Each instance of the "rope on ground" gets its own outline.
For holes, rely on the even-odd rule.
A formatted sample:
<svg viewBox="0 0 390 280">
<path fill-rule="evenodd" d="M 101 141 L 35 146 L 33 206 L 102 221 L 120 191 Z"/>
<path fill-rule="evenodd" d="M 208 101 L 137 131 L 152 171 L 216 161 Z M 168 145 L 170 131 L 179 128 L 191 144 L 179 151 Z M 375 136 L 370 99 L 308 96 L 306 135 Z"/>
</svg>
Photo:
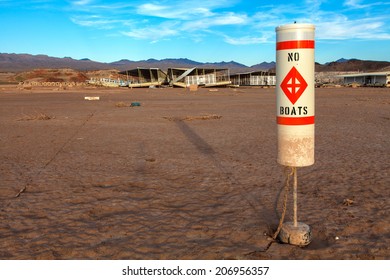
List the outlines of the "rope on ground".
<svg viewBox="0 0 390 280">
<path fill-rule="evenodd" d="M 283 210 L 279 223 L 278 227 L 272 238 L 275 240 L 276 240 L 277 236 L 278 236 L 283 225 L 284 220 L 287 208 L 288 195 L 290 186 L 290 179 L 295 173 L 296 175 L 296 167 L 286 167 L 285 170 L 285 176 L 286 178 L 284 188 L 284 195 L 283 206 Z"/>
<path fill-rule="evenodd" d="M 263 250 L 259 250 L 246 254 L 246 256 L 254 256 L 259 253 L 263 253 L 267 252 L 273 243 L 275 243 L 278 236 L 283 225 L 284 220 L 287 208 L 287 204 L 289 191 L 290 187 L 290 180 L 292 175 L 296 174 L 296 168 L 294 167 L 285 167 L 285 183 L 283 188 L 284 190 L 283 210 L 280 218 L 278 227 L 275 233 L 273 234 L 272 239 L 268 244 Z M 280 194 L 282 190 L 282 188 L 279 193 Z"/>
</svg>

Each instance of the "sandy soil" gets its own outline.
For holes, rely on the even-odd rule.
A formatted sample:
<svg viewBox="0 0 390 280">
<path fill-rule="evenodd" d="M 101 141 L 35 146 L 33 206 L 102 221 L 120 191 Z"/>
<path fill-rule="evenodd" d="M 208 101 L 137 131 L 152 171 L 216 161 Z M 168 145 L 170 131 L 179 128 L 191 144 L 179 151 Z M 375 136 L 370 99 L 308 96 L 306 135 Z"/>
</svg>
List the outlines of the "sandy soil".
<svg viewBox="0 0 390 280">
<path fill-rule="evenodd" d="M 346 88 L 316 90 L 316 162 L 313 166 L 298 169 L 299 220 L 312 226 L 314 240 L 308 247 L 302 248 L 270 241 L 269 237 L 277 227 L 281 211 L 284 170 L 276 161 L 276 134 L 274 89 L 220 89 L 214 93 L 207 89 L 191 92 L 180 89 L 71 89 L 60 91 L 49 89 L 17 90 L 13 85 L 0 88 L 0 259 L 390 259 L 390 89 Z M 141 107 L 117 107 L 118 102 L 141 102 Z M 84 96 L 100 96 L 100 101 L 85 101 Z M 290 202 L 286 220 L 293 218 Z M 37 120 L 39 115 L 50 116 L 48 120 Z"/>
</svg>

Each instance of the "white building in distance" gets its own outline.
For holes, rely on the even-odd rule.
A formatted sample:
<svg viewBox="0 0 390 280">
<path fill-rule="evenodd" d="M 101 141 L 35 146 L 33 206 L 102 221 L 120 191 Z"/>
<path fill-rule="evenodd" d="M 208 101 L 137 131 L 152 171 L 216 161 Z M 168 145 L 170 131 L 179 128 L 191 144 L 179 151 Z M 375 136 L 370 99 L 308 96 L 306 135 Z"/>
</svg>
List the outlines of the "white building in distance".
<svg viewBox="0 0 390 280">
<path fill-rule="evenodd" d="M 344 85 L 353 85 L 353 84 L 361 86 L 386 86 L 390 87 L 390 72 L 369 72 L 365 73 L 361 73 L 351 74 L 340 75 L 340 77 L 343 77 L 344 83 Z"/>
</svg>

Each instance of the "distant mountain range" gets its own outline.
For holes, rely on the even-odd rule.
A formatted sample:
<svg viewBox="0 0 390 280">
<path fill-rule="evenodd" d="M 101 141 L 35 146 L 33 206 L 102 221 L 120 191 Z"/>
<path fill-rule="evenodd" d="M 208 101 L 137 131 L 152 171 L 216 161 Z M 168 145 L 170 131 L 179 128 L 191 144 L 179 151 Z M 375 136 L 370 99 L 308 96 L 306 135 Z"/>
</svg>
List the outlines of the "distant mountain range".
<svg viewBox="0 0 390 280">
<path fill-rule="evenodd" d="M 178 68 L 190 68 L 194 67 L 213 68 L 228 68 L 233 72 L 237 72 L 259 70 L 267 70 L 275 67 L 275 62 L 264 62 L 251 67 L 232 61 L 228 62 L 206 63 L 202 63 L 184 58 L 175 59 L 169 58 L 160 60 L 152 59 L 136 61 L 125 59 L 109 63 L 98 62 L 85 58 L 79 60 L 68 57 L 60 58 L 43 55 L 17 54 L 0 53 L 0 72 L 13 72 L 26 71 L 39 68 L 69 68 L 77 70 L 101 70 L 106 69 L 127 70 L 139 67 L 154 68 L 160 68 L 164 70 L 175 67 Z"/>
<path fill-rule="evenodd" d="M 390 71 L 390 62 L 384 61 L 372 61 L 368 60 L 350 59 L 346 59 L 342 58 L 333 62 L 329 62 L 323 65 L 319 64 L 316 64 L 316 72 L 343 71 L 366 71 L 370 72 L 375 71 Z"/>
<path fill-rule="evenodd" d="M 43 55 L 19 54 L 0 53 L 0 72 L 17 72 L 26 71 L 39 68 L 69 68 L 77 70 L 101 70 L 106 69 L 127 70 L 139 67 L 154 68 L 160 68 L 164 70 L 175 67 L 178 68 L 190 68 L 194 67 L 211 68 L 229 68 L 231 73 L 246 72 L 260 70 L 266 70 L 275 71 L 275 62 L 263 62 L 249 67 L 234 61 L 226 62 L 201 63 L 184 58 L 176 59 L 170 58 L 160 60 L 152 59 L 137 61 L 133 61 L 125 59 L 109 63 L 98 62 L 85 58 L 79 60 L 68 57 L 60 58 Z M 345 59 L 343 58 L 336 61 L 323 64 L 316 63 L 316 72 L 337 71 L 379 71 L 385 69 L 390 69 L 390 62 L 382 61 L 369 61 L 354 59 Z"/>
</svg>

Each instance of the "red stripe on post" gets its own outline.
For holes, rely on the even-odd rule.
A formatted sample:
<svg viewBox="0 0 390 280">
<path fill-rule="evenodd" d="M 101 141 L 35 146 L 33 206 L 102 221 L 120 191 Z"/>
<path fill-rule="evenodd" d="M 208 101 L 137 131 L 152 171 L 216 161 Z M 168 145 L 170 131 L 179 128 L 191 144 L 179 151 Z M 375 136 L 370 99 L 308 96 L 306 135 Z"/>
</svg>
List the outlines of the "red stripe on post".
<svg viewBox="0 0 390 280">
<path fill-rule="evenodd" d="M 304 117 L 279 117 L 278 115 L 277 120 L 277 124 L 282 125 L 305 125 L 314 124 L 315 120 L 315 118 L 314 116 Z"/>
<path fill-rule="evenodd" d="M 315 41 L 313 40 L 296 40 L 292 41 L 289 41 L 277 42 L 276 46 L 276 50 L 298 49 L 314 49 L 315 45 Z"/>
</svg>

